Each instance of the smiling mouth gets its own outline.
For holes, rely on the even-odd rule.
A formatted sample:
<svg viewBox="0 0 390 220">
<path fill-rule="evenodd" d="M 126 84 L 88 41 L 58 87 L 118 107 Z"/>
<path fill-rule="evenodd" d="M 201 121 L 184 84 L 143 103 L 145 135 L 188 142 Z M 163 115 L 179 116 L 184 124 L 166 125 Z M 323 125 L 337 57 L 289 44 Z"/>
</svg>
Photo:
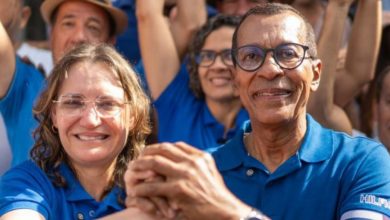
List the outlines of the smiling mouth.
<svg viewBox="0 0 390 220">
<path fill-rule="evenodd" d="M 75 135 L 77 139 L 78 138 L 79 140 L 86 141 L 99 141 L 107 139 L 110 136 L 108 135 L 103 135 L 91 136 L 79 135 Z"/>
<path fill-rule="evenodd" d="M 254 97 L 252 98 L 270 97 L 286 97 L 291 95 L 292 93 L 292 91 L 287 90 L 283 90 L 277 89 L 277 90 L 259 91 L 255 92 L 252 96 Z"/>
<path fill-rule="evenodd" d="M 227 78 L 223 78 L 221 77 L 219 78 L 214 78 L 210 80 L 213 84 L 218 86 L 223 85 L 225 85 L 231 82 L 231 80 Z"/>
</svg>

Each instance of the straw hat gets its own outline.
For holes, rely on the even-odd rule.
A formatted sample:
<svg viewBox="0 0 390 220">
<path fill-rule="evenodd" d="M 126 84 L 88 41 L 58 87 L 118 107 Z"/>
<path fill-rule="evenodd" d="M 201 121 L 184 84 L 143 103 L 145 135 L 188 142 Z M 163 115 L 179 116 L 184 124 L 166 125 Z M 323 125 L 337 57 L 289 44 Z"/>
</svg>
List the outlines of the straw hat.
<svg viewBox="0 0 390 220">
<path fill-rule="evenodd" d="M 128 20 L 127 15 L 119 9 L 115 8 L 112 4 L 110 0 L 78 0 L 90 3 L 98 6 L 104 9 L 112 18 L 115 24 L 115 30 L 114 32 L 116 35 L 121 33 L 126 29 Z M 59 5 L 68 0 L 45 0 L 42 4 L 40 9 L 44 20 L 49 24 L 50 24 L 50 19 L 52 15 L 52 14 Z"/>
</svg>

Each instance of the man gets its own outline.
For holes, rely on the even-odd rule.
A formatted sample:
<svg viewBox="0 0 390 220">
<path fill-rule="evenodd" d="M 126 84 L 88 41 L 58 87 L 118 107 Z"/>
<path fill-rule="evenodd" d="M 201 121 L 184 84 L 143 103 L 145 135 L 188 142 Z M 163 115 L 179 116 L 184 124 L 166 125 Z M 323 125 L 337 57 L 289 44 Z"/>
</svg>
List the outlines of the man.
<svg viewBox="0 0 390 220">
<path fill-rule="evenodd" d="M 154 145 L 146 148 L 141 157 L 130 164 L 125 180 L 127 184 L 128 204 L 157 215 L 171 216 L 175 214 L 190 219 L 265 219 L 257 209 L 273 219 L 388 219 L 390 215 L 390 156 L 383 145 L 363 137 L 353 138 L 345 134 L 323 128 L 309 115 L 305 114 L 310 92 L 318 88 L 322 66 L 321 61 L 317 58 L 314 34 L 312 28 L 296 10 L 287 5 L 267 4 L 252 9 L 244 16 L 233 37 L 233 52 L 235 64 L 235 79 L 242 103 L 249 112 L 250 122 L 246 123 L 237 136 L 214 153 L 215 165 L 210 156 L 183 143 L 166 143 Z M 159 175 L 164 181 L 155 180 Z M 223 180 L 217 171 L 216 166 L 222 175 Z M 227 189 L 233 192 L 234 197 Z"/>
<path fill-rule="evenodd" d="M 51 45 L 54 63 L 56 62 L 68 51 L 79 44 L 86 43 L 109 43 L 111 44 L 115 42 L 115 36 L 123 31 L 127 24 L 127 18 L 125 14 L 118 9 L 114 8 L 108 0 L 103 1 L 93 0 L 45 0 L 41 7 L 41 12 L 45 21 L 51 25 Z M 15 58 L 15 52 L 9 46 L 9 39 L 1 27 L 0 30 L 0 69 L 2 70 L 0 74 L 0 109 L 5 121 L 6 126 L 13 156 L 12 166 L 28 158 L 28 153 L 33 144 L 32 132 L 35 127 L 36 123 L 32 116 L 32 108 L 34 101 L 38 95 L 44 81 L 43 77 L 38 73 Z M 13 0 L 7 0 L 7 2 L 13 2 Z M 16 12 L 14 16 L 19 16 Z M 5 27 L 6 23 L 2 21 Z"/>
</svg>

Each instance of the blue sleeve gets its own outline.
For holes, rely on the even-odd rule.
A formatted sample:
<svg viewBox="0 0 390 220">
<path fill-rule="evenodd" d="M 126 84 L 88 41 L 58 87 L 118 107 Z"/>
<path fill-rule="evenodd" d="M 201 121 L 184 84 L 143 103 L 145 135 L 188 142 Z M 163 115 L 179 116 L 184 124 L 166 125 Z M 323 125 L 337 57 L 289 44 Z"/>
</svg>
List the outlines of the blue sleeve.
<svg viewBox="0 0 390 220">
<path fill-rule="evenodd" d="M 52 196 L 50 196 L 50 190 L 53 190 L 53 186 L 45 174 L 31 161 L 27 161 L 9 170 L 0 180 L 0 216 L 13 210 L 20 209 L 28 209 L 36 211 L 43 215 L 47 219 L 49 219 L 50 214 L 50 205 L 53 200 Z"/>
<path fill-rule="evenodd" d="M 187 70 L 186 65 L 184 62 L 181 66 L 179 71 L 175 77 L 160 95 L 155 101 L 155 105 L 158 106 L 162 106 L 160 105 L 166 106 L 168 105 L 173 107 L 186 102 L 188 101 L 192 102 L 192 101 L 190 97 L 195 98 L 191 91 L 189 87 L 189 74 Z"/>
<path fill-rule="evenodd" d="M 344 180 L 342 182 L 350 186 L 348 191 L 342 199 L 341 204 L 340 216 L 346 212 L 352 210 L 368 210 L 381 213 L 390 217 L 390 156 L 384 146 L 379 145 L 366 154 L 364 158 L 355 158 L 354 162 L 350 164 L 349 168 L 345 172 Z M 364 148 L 368 146 L 360 146 Z"/>
<path fill-rule="evenodd" d="M 26 100 L 30 101 L 30 100 L 34 101 L 43 88 L 45 80 L 42 74 L 36 69 L 32 66 L 25 64 L 17 56 L 16 60 L 15 73 L 8 90 L 6 94 L 0 101 L 0 109 L 2 113 L 6 111 L 13 111 L 19 109 L 19 106 L 23 104 Z"/>
</svg>

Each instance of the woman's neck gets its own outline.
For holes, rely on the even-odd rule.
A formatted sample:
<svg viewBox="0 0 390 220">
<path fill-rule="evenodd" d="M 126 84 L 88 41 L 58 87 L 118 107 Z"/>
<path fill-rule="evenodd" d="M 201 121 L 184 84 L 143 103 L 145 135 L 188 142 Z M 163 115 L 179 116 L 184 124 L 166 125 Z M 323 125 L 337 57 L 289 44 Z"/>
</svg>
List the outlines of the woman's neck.
<svg viewBox="0 0 390 220">
<path fill-rule="evenodd" d="M 234 99 L 224 102 L 218 102 L 208 99 L 206 99 L 206 103 L 211 113 L 217 121 L 223 125 L 224 127 L 225 133 L 227 133 L 227 131 L 235 126 L 235 120 L 238 114 L 242 107 L 241 103 L 238 97 Z"/>
<path fill-rule="evenodd" d="M 101 201 L 105 195 L 105 192 L 107 188 L 111 183 L 115 167 L 115 163 L 111 163 L 110 165 L 97 167 L 90 166 L 86 167 L 74 166 L 74 168 L 77 174 L 77 177 L 80 183 L 89 194 L 97 201 Z"/>
</svg>

